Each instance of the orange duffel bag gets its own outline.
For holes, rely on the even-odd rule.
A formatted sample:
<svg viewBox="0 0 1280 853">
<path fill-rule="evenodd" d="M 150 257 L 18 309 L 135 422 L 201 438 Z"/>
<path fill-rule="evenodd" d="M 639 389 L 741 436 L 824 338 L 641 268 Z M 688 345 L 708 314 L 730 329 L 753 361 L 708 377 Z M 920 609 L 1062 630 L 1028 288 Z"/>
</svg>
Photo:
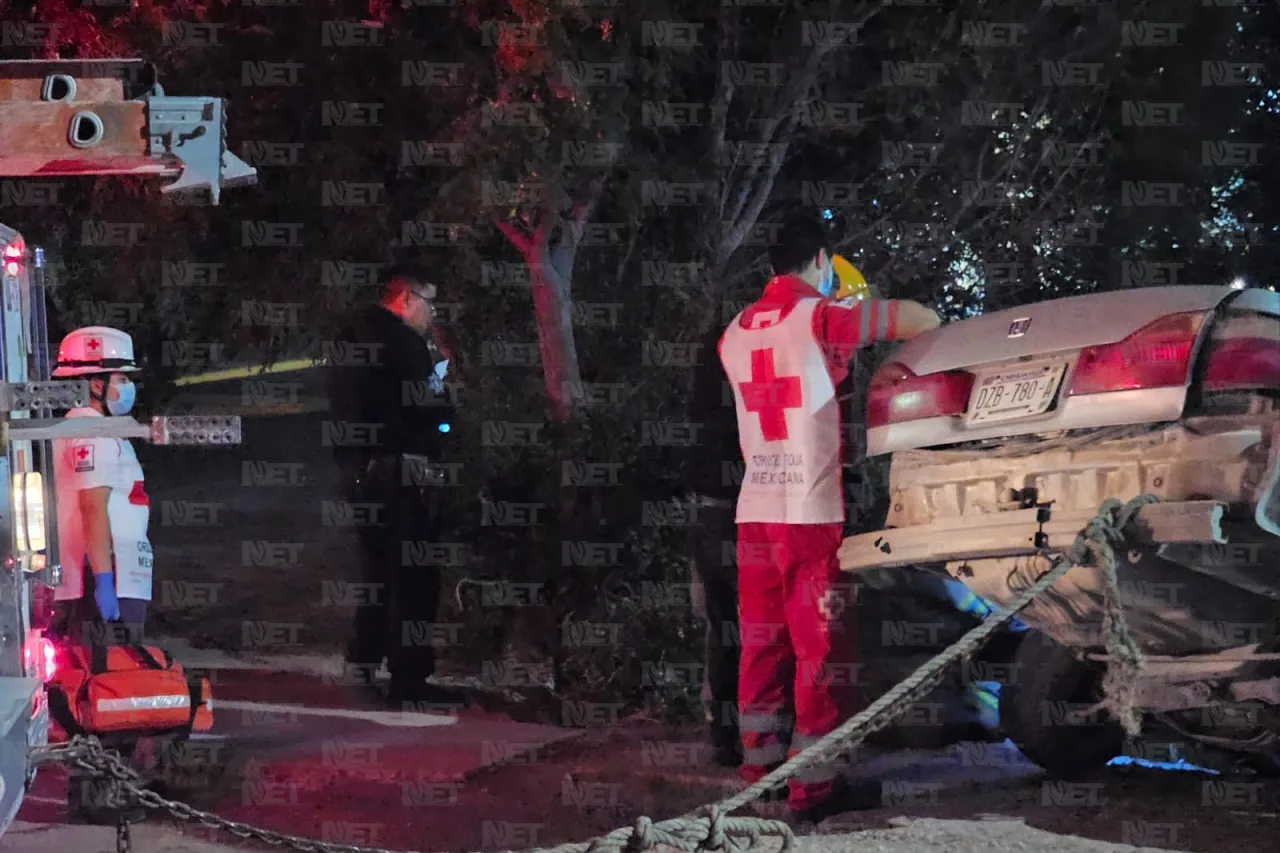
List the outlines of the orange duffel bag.
<svg viewBox="0 0 1280 853">
<path fill-rule="evenodd" d="M 108 646 L 95 645 L 87 648 L 78 646 L 62 649 L 58 656 L 58 668 L 51 683 L 51 710 L 68 734 L 127 732 L 146 734 L 185 730 L 208 731 L 212 726 L 211 688 L 207 679 L 188 679 L 181 665 L 166 651 L 154 646 L 132 645 Z"/>
</svg>

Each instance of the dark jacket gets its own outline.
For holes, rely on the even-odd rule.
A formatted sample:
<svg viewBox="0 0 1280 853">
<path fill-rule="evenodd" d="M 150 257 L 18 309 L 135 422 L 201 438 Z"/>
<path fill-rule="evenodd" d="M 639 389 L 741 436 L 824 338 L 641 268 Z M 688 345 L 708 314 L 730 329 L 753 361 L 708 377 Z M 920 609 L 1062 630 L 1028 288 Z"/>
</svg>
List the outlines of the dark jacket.
<svg viewBox="0 0 1280 853">
<path fill-rule="evenodd" d="M 348 434 L 373 437 L 374 442 L 334 447 L 335 457 L 340 465 L 361 467 L 376 456 L 409 453 L 439 458 L 445 446 L 446 435 L 440 425 L 452 423 L 454 410 L 448 391 L 432 382 L 435 360 L 427 340 L 385 308 L 377 304 L 352 315 L 336 337 L 329 372 L 331 420 L 377 427 L 352 431 Z"/>
<path fill-rule="evenodd" d="M 735 501 L 739 490 L 742 457 L 739 441 L 736 409 L 733 394 L 719 357 L 718 346 L 724 329 L 717 325 L 708 332 L 699 349 L 689 412 L 690 421 L 702 425 L 690 461 L 688 486 L 690 491 L 711 498 Z"/>
</svg>

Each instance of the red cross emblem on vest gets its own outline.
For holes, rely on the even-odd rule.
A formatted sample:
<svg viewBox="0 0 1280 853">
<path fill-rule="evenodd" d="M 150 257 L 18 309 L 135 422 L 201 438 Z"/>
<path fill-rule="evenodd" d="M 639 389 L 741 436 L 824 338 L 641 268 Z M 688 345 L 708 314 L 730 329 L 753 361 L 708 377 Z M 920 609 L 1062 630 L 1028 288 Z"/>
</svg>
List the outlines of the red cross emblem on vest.
<svg viewBox="0 0 1280 853">
<path fill-rule="evenodd" d="M 802 384 L 799 376 L 777 377 L 773 348 L 755 350 L 751 351 L 751 381 L 739 384 L 746 410 L 758 416 L 763 438 L 767 441 L 778 441 L 787 439 L 786 410 L 802 407 Z"/>
</svg>

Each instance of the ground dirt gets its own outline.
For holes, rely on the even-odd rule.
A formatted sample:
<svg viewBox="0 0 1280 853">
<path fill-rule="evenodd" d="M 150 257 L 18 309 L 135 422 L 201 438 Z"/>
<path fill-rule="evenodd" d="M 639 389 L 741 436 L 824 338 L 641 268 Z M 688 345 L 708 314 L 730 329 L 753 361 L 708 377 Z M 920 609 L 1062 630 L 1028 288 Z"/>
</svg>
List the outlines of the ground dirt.
<svg viewBox="0 0 1280 853">
<path fill-rule="evenodd" d="M 532 764 L 489 767 L 468 775 L 452 803 L 425 812 L 403 808 L 395 786 L 334 787 L 332 796 L 308 797 L 310 816 L 292 815 L 278 828 L 321 837 L 325 822 L 346 821 L 381 825 L 378 844 L 396 850 L 471 851 L 502 849 L 499 839 L 516 848 L 585 841 L 648 816 L 658 822 L 725 798 L 740 788 L 733 771 L 707 766 L 662 766 L 655 759 L 655 744 L 696 743 L 701 732 L 641 720 L 614 728 L 587 732 L 575 739 L 546 747 Z M 966 785 L 959 782 L 966 772 L 956 754 L 963 746 L 944 753 L 864 754 L 866 766 L 879 765 L 890 804 L 882 809 L 832 818 L 807 834 L 829 835 L 888 828 L 899 816 L 974 821 L 994 816 L 1023 819 L 1030 826 L 1056 833 L 1142 847 L 1199 852 L 1274 853 L 1280 789 L 1272 782 L 1231 803 L 1219 787 L 1206 792 L 1206 777 L 1197 773 L 1111 768 L 1064 790 L 1023 767 L 998 780 Z M 216 810 L 234 819 L 238 810 L 224 800 Z M 758 812 L 763 817 L 782 817 L 775 807 Z"/>
</svg>

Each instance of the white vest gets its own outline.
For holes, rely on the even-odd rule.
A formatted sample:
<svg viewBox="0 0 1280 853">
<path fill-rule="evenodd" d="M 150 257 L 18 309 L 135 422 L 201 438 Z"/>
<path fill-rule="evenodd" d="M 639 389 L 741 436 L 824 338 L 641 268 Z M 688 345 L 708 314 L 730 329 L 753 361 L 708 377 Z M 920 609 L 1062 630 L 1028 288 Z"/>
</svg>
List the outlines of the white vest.
<svg viewBox="0 0 1280 853">
<path fill-rule="evenodd" d="M 107 510 L 117 593 L 117 597 L 152 600 L 153 556 L 148 534 L 150 508 L 142 471 L 132 444 L 126 440 L 107 438 L 61 439 L 53 441 L 56 463 L 55 476 L 59 545 L 58 556 L 63 569 L 63 581 L 54 594 L 57 601 L 80 599 L 84 589 L 84 566 L 88 553 L 78 493 L 82 489 L 109 487 Z M 69 411 L 67 417 L 103 417 L 92 409 L 82 408 Z"/>
<path fill-rule="evenodd" d="M 844 522 L 839 409 L 826 360 L 813 331 L 814 313 L 821 299 L 802 298 L 782 320 L 779 311 L 756 312 L 750 329 L 741 327 L 742 314 L 735 318 L 722 337 L 721 359 L 735 396 L 741 448 L 745 465 L 735 521 L 796 524 L 840 523 Z"/>
</svg>

